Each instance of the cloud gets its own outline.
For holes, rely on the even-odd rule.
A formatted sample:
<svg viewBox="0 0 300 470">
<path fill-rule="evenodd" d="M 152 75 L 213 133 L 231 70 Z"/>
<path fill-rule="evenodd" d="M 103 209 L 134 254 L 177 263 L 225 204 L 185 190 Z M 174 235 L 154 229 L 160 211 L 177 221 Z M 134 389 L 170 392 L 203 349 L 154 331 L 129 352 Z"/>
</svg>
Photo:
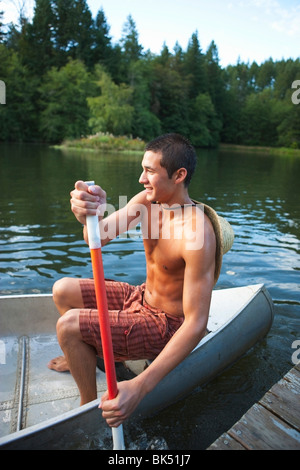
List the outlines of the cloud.
<svg viewBox="0 0 300 470">
<path fill-rule="evenodd" d="M 281 33 L 287 34 L 289 36 L 294 37 L 300 34 L 300 6 L 296 6 L 290 10 L 282 9 L 278 18 L 272 22 L 271 27 L 275 30 Z"/>
<path fill-rule="evenodd" d="M 254 15 L 256 15 L 253 19 L 264 22 L 268 26 L 275 31 L 293 37 L 300 35 L 300 6 L 298 1 L 288 0 L 290 1 L 276 0 L 246 0 L 243 4 L 252 9 Z"/>
</svg>

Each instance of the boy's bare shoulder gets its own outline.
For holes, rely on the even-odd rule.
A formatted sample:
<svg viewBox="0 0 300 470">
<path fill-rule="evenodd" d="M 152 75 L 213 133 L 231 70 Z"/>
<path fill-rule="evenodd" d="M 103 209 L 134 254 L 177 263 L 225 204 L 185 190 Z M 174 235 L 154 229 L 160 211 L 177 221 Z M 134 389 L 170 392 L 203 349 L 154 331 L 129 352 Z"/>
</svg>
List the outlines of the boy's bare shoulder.
<svg viewBox="0 0 300 470">
<path fill-rule="evenodd" d="M 148 201 L 146 195 L 146 191 L 144 190 L 138 193 L 130 199 L 129 203 L 130 205 L 137 204 L 142 204 L 148 206 L 152 205 L 150 204 L 152 203 Z"/>
</svg>

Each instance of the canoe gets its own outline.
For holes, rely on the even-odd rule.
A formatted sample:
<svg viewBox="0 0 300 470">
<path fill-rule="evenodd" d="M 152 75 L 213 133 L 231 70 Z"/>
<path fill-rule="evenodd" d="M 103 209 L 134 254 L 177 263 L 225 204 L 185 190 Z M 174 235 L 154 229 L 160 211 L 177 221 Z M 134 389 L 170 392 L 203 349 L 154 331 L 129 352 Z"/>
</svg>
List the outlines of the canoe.
<svg viewBox="0 0 300 470">
<path fill-rule="evenodd" d="M 58 315 L 50 294 L 6 296 L 0 297 L 0 398 L 0 449 L 45 449 L 76 448 L 92 433 L 98 432 L 104 438 L 111 436 L 111 432 L 102 417 L 98 407 L 101 395 L 106 389 L 105 374 L 97 367 L 97 382 L 98 398 L 80 408 L 78 390 L 71 374 L 56 372 L 47 368 L 47 362 L 61 353 L 56 337 L 55 327 Z M 223 370 L 233 363 L 268 333 L 273 321 L 274 311 L 272 300 L 267 290 L 263 284 L 254 285 L 213 291 L 208 324 L 209 332 L 187 358 L 161 381 L 155 389 L 144 398 L 130 419 L 135 420 L 148 416 L 174 403 L 187 395 L 197 386 L 207 383 Z M 146 360 L 126 362 L 119 374 L 138 374 L 148 365 Z"/>
</svg>

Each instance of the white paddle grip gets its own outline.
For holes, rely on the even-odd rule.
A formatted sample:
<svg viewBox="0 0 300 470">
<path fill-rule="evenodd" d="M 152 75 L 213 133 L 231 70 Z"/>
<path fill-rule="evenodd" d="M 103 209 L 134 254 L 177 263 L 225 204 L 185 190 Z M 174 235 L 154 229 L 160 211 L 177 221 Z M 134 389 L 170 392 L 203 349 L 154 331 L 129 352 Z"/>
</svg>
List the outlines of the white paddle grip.
<svg viewBox="0 0 300 470">
<path fill-rule="evenodd" d="M 86 216 L 87 229 L 90 249 L 96 249 L 101 248 L 101 242 L 99 225 L 98 216 Z M 95 184 L 94 181 L 89 181 L 85 182 L 88 186 L 91 186 Z"/>
</svg>

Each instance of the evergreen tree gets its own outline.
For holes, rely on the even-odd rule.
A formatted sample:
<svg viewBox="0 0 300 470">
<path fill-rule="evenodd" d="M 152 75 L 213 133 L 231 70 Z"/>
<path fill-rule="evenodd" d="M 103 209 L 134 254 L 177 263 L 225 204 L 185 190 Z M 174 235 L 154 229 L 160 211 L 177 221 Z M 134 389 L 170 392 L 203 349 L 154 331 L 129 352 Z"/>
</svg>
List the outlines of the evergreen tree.
<svg viewBox="0 0 300 470">
<path fill-rule="evenodd" d="M 92 63 L 93 23 L 92 16 L 85 0 L 53 0 L 53 11 L 55 15 L 54 30 L 54 41 L 57 57 L 56 65 L 60 66 L 66 64 L 68 58 L 78 59 L 83 61 L 89 67 Z"/>
<path fill-rule="evenodd" d="M 274 85 L 275 77 L 275 65 L 271 57 L 270 59 L 261 64 L 258 68 L 257 73 L 256 82 L 257 88 L 260 92 L 261 91 L 266 88 L 272 87 Z"/>
<path fill-rule="evenodd" d="M 299 79 L 300 75 L 300 58 L 294 61 L 291 59 L 285 60 L 287 61 L 281 60 L 275 64 L 275 71 L 276 79 L 274 83 L 274 89 L 276 98 L 279 99 L 284 100 L 286 96 L 287 91 L 289 91 L 294 80 Z"/>
<path fill-rule="evenodd" d="M 160 56 L 158 56 L 156 62 L 164 66 L 169 66 L 171 57 L 172 56 L 170 52 L 168 47 L 164 41 Z"/>
<path fill-rule="evenodd" d="M 129 71 L 131 63 L 138 61 L 142 56 L 143 47 L 139 43 L 138 36 L 138 32 L 136 28 L 136 25 L 131 15 L 129 15 L 123 27 L 120 43 L 122 54 L 122 59 L 120 63 L 122 79 L 122 81 L 129 83 Z"/>
<path fill-rule="evenodd" d="M 175 68 L 174 70 L 172 56 L 167 54 L 167 49 L 165 45 L 161 56 L 153 61 L 153 79 L 151 84 L 152 104 L 152 110 L 160 121 L 163 132 L 177 132 L 188 135 L 188 95 L 187 82 Z"/>
<path fill-rule="evenodd" d="M 32 22 L 28 27 L 27 39 L 28 41 L 28 53 L 24 61 L 36 75 L 42 76 L 50 68 L 55 65 L 54 36 L 54 27 L 55 17 L 52 8 L 51 0 L 36 0 L 36 3 Z"/>
<path fill-rule="evenodd" d="M 3 19 L 4 12 L 2 11 L 0 11 L 0 42 L 1 44 L 4 40 L 5 36 L 4 28 Z"/>
<path fill-rule="evenodd" d="M 132 63 L 130 69 L 130 81 L 133 88 L 132 103 L 134 110 L 131 131 L 134 137 L 139 137 L 144 140 L 148 141 L 155 137 L 161 133 L 161 128 L 159 119 L 151 111 L 151 98 L 150 83 L 152 80 L 152 62 L 151 57 L 145 57 L 144 59 Z"/>
<path fill-rule="evenodd" d="M 224 95 L 225 87 L 222 74 L 222 70 L 219 64 L 219 60 L 218 51 L 216 44 L 212 41 L 206 53 L 205 59 L 206 69 L 207 85 L 207 89 L 211 98 L 212 103 L 218 115 L 222 118 L 224 107 Z"/>
<path fill-rule="evenodd" d="M 93 64 L 101 64 L 107 67 L 108 70 L 110 70 L 111 63 L 113 60 L 113 55 L 112 51 L 111 38 L 109 35 L 110 28 L 107 23 L 104 11 L 100 9 L 97 14 L 95 21 L 94 19 L 93 38 Z"/>
<path fill-rule="evenodd" d="M 76 30 L 75 39 L 78 45 L 75 57 L 80 60 L 83 61 L 88 68 L 91 68 L 93 64 L 93 56 L 92 52 L 93 42 L 93 32 L 94 24 L 91 12 L 87 4 L 86 0 L 77 0 L 75 3 L 75 13 L 74 26 L 76 26 Z"/>
<path fill-rule="evenodd" d="M 201 51 L 200 44 L 198 38 L 198 32 L 196 31 L 192 36 L 188 44 L 187 50 L 184 56 L 184 70 L 187 77 L 189 81 L 189 96 L 192 101 L 199 93 L 205 93 L 208 88 L 207 77 L 205 65 L 205 60 L 204 56 Z"/>
<path fill-rule="evenodd" d="M 143 47 L 139 44 L 138 37 L 138 32 L 136 28 L 136 25 L 131 15 L 129 15 L 123 27 L 122 36 L 121 41 L 120 41 L 126 63 L 134 62 L 140 59 L 142 55 Z"/>
<path fill-rule="evenodd" d="M 225 85 L 223 112 L 223 128 L 221 132 L 221 140 L 226 143 L 232 143 L 241 144 L 243 143 L 242 136 L 243 133 L 241 127 L 241 114 L 246 102 L 247 97 L 250 94 L 252 86 L 249 85 L 249 70 L 248 65 L 238 62 L 236 66 L 229 65 L 224 71 L 223 78 Z"/>
<path fill-rule="evenodd" d="M 177 70 L 183 77 L 184 71 L 184 54 L 182 48 L 177 41 L 174 47 L 173 66 L 175 70 Z"/>
<path fill-rule="evenodd" d="M 278 142 L 279 146 L 295 148 L 296 149 L 300 149 L 300 103 L 296 104 L 292 102 L 292 95 L 295 91 L 292 87 L 286 91 L 285 99 L 281 101 L 276 99 L 277 112 L 278 118 L 277 122 Z M 300 62 L 297 58 L 294 65 L 299 71 L 299 75 L 300 77 L 300 72 L 299 68 Z"/>
</svg>

